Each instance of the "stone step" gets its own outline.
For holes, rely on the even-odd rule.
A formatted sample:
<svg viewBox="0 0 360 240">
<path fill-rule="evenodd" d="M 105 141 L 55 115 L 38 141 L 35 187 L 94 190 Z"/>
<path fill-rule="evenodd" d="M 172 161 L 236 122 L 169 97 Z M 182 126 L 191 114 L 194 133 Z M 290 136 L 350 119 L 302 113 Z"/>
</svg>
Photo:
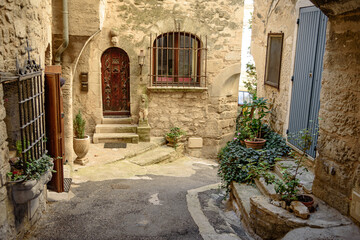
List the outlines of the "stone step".
<svg viewBox="0 0 360 240">
<path fill-rule="evenodd" d="M 102 124 L 130 124 L 132 123 L 132 119 L 131 117 L 117 118 L 112 118 L 108 117 L 110 118 L 102 118 Z"/>
<path fill-rule="evenodd" d="M 131 124 L 98 124 L 97 123 L 95 132 L 98 133 L 137 133 L 137 125 Z"/>
<path fill-rule="evenodd" d="M 141 166 L 145 166 L 155 164 L 166 161 L 170 161 L 177 156 L 177 153 L 174 148 L 169 147 L 165 146 L 162 146 L 146 152 L 129 159 L 129 161 L 133 163 Z"/>
<path fill-rule="evenodd" d="M 255 179 L 255 183 L 257 187 L 262 194 L 271 198 L 272 199 L 278 199 L 278 196 L 275 190 L 275 185 L 273 184 L 266 184 L 265 179 L 263 178 L 258 178 L 260 179 Z M 280 178 L 276 175 L 277 174 L 270 172 L 275 175 L 275 177 L 279 179 Z"/>
<path fill-rule="evenodd" d="M 263 196 L 261 192 L 254 186 L 253 186 L 246 184 L 240 184 L 232 181 L 231 185 L 230 200 L 234 210 L 241 219 L 245 226 L 249 228 L 250 230 L 250 213 L 251 207 L 250 202 L 250 198 L 259 196 Z"/>
<path fill-rule="evenodd" d="M 139 138 L 138 134 L 132 133 L 94 133 L 93 140 L 94 143 L 122 143 L 120 142 L 127 143 L 137 143 L 139 142 Z"/>
<path fill-rule="evenodd" d="M 298 174 L 297 177 L 299 179 L 303 189 L 305 193 L 311 194 L 312 192 L 312 187 L 314 179 L 314 175 L 311 171 L 307 171 L 304 167 L 300 168 L 298 172 L 302 174 Z M 284 170 L 289 172 L 291 174 L 295 172 L 295 168 L 296 164 L 295 164 L 294 160 L 285 159 L 287 160 L 277 161 L 274 169 L 276 174 L 281 178 L 283 178 L 282 173 Z"/>
</svg>

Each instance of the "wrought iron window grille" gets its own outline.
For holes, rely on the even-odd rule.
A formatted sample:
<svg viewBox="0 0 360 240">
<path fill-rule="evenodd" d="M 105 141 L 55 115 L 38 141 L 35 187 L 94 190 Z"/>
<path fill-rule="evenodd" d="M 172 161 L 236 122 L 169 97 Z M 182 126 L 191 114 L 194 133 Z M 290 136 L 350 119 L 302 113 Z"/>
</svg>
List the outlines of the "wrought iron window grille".
<svg viewBox="0 0 360 240">
<path fill-rule="evenodd" d="M 150 38 L 150 67 L 149 71 L 150 83 L 150 87 L 180 87 L 187 88 L 206 87 L 207 83 L 207 36 L 205 36 L 204 42 L 201 36 L 199 37 L 193 34 L 183 31 L 176 31 L 159 34 L 159 35 L 155 34 L 155 39 L 151 33 Z"/>
<path fill-rule="evenodd" d="M 23 67 L 20 67 L 19 61 L 16 59 L 16 73 L 14 74 L 5 73 L 1 74 L 1 83 L 17 82 L 18 92 L 18 100 L 20 129 L 19 130 L 21 138 L 21 159 L 25 162 L 29 162 L 37 160 L 43 157 L 46 152 L 45 118 L 44 100 L 44 96 L 43 73 L 40 64 L 37 64 L 35 60 L 31 59 L 30 53 L 33 49 L 29 45 L 28 40 L 26 49 L 28 57 Z"/>
</svg>

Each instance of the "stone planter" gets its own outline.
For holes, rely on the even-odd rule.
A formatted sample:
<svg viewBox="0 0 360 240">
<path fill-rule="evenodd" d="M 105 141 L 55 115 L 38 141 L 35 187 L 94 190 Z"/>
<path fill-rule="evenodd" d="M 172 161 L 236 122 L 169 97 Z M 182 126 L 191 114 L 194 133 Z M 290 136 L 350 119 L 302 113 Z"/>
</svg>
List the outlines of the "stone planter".
<svg viewBox="0 0 360 240">
<path fill-rule="evenodd" d="M 81 165 L 85 165 L 88 161 L 88 157 L 87 159 L 86 156 L 89 150 L 90 142 L 90 137 L 88 136 L 84 136 L 86 137 L 82 139 L 76 138 L 73 139 L 73 147 L 74 151 L 77 156 L 77 157 L 74 162 Z"/>
<path fill-rule="evenodd" d="M 167 145 L 171 147 L 175 147 L 177 143 L 182 142 L 186 141 L 185 140 L 184 136 L 182 136 L 184 135 L 180 136 L 175 139 L 171 138 L 167 136 L 166 135 Z"/>
<path fill-rule="evenodd" d="M 52 178 L 52 174 L 51 170 L 49 170 L 43 174 L 39 179 L 20 182 L 9 182 L 10 187 L 12 190 L 12 197 L 16 204 L 23 204 L 32 200 L 39 196 L 42 192 L 44 188 L 44 185 L 48 183 L 51 179 Z"/>
<path fill-rule="evenodd" d="M 264 139 L 259 138 L 255 139 L 255 141 L 245 140 L 244 140 L 246 147 L 247 148 L 251 148 L 256 150 L 257 149 L 262 149 L 266 142 L 266 140 Z"/>
</svg>

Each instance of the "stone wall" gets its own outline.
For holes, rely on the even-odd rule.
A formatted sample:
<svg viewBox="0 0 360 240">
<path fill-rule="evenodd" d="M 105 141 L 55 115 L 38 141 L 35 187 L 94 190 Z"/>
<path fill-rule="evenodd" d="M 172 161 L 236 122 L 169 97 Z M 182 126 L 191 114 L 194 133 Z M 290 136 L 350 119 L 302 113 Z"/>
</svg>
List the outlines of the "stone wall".
<svg viewBox="0 0 360 240">
<path fill-rule="evenodd" d="M 26 38 L 28 38 L 29 43 L 34 50 L 31 52 L 31 56 L 38 62 L 40 56 L 42 68 L 51 58 L 51 0 L 46 0 L 42 1 L 32 0 L 27 1 L 23 0 L 18 1 L 10 0 L 1 0 L 0 5 L 0 72 L 14 72 L 16 68 L 16 57 L 18 57 L 21 66 L 27 57 L 25 49 L 26 45 Z M 0 88 L 0 214 L 0 239 L 13 239 L 17 235 L 21 238 L 22 234 L 41 216 L 46 204 L 44 194 L 41 198 L 38 210 L 31 220 L 28 216 L 28 210 L 27 206 L 15 206 L 5 185 L 6 181 L 6 173 L 10 170 L 9 159 L 9 151 L 7 139 L 7 127 L 13 129 L 4 122 L 6 115 L 4 100 L 9 100 L 4 97 L 4 91 L 5 87 L 1 83 Z"/>
<path fill-rule="evenodd" d="M 252 35 L 251 54 L 253 55 L 256 67 L 258 80 L 258 96 L 267 98 L 271 106 L 271 113 L 268 119 L 271 126 L 276 132 L 285 135 L 288 124 L 288 115 L 290 107 L 291 89 L 291 78 L 293 74 L 293 68 L 294 62 L 297 27 L 296 22 L 299 12 L 299 8 L 313 5 L 310 1 L 306 0 L 291 1 L 281 0 L 264 1 L 254 0 L 254 8 L 252 28 Z M 279 89 L 264 84 L 264 78 L 266 59 L 267 36 L 269 32 L 276 33 L 284 32 L 282 57 L 280 79 Z"/>
<path fill-rule="evenodd" d="M 115 46 L 122 49 L 127 53 L 130 59 L 130 109 L 133 122 L 137 124 L 138 114 L 139 98 L 143 93 L 147 93 L 150 99 L 149 111 L 149 120 L 152 136 L 162 136 L 173 124 L 186 129 L 189 134 L 188 136 L 203 137 L 205 146 L 202 151 L 209 150 L 208 155 L 216 156 L 219 146 L 231 137 L 235 128 L 236 108 L 232 108 L 228 110 L 220 110 L 225 102 L 235 106 L 237 102 L 237 93 L 240 70 L 242 20 L 243 16 L 243 1 L 226 0 L 221 2 L 200 0 L 196 1 L 151 0 L 147 1 L 129 0 L 118 1 L 108 0 L 105 6 L 105 18 L 100 32 L 96 32 L 94 26 L 89 26 L 90 22 L 81 18 L 82 11 L 78 11 L 79 16 L 75 19 L 70 19 L 69 26 L 76 24 L 79 29 L 90 27 L 95 35 L 87 44 L 85 38 L 80 42 L 74 43 L 72 39 L 80 39 L 76 32 L 70 36 L 70 46 L 64 53 L 62 67 L 71 71 L 72 81 L 72 89 L 63 93 L 73 96 L 66 107 L 71 110 L 72 114 L 77 113 L 81 109 L 88 123 L 86 131 L 91 135 L 94 131 L 96 125 L 102 122 L 101 71 L 100 59 L 105 50 Z M 175 31 L 174 21 L 180 22 L 180 31 L 190 32 L 202 38 L 203 44 L 207 43 L 204 36 L 207 36 L 208 53 L 207 58 L 207 85 L 208 89 L 204 92 L 176 92 L 170 91 L 165 93 L 147 90 L 149 83 L 150 54 L 149 50 L 151 33 L 153 39 L 161 33 Z M 89 77 L 89 92 L 80 92 L 80 72 L 87 72 Z M 146 58 L 142 73 L 142 80 L 139 73 L 138 57 L 140 50 L 144 50 Z M 118 43 L 114 46 L 111 42 L 110 31 L 114 28 L 118 29 Z M 210 137 L 206 135 L 208 131 L 217 132 Z M 193 110 L 193 103 L 196 99 L 196 106 Z M 167 102 L 159 106 L 159 101 Z M 75 61 L 79 57 L 78 65 Z M 214 102 L 217 106 L 211 107 Z M 185 115 L 179 113 L 185 111 Z"/>
<path fill-rule="evenodd" d="M 315 4 L 329 17 L 327 29 L 327 35 L 322 78 L 320 115 L 320 129 L 317 147 L 318 153 L 315 163 L 315 178 L 312 192 L 345 215 L 350 215 L 355 221 L 360 222 L 360 213 L 354 210 L 360 207 L 360 190 L 360 161 L 359 140 L 360 136 L 359 93 L 359 65 L 359 49 L 358 44 L 360 36 L 359 24 L 360 20 L 359 11 L 359 2 L 354 0 L 344 1 L 301 0 L 295 1 L 274 0 L 266 2 L 255 0 L 255 10 L 253 16 L 253 31 L 251 51 L 256 64 L 258 76 L 258 95 L 270 100 L 272 104 L 272 113 L 269 119 L 271 124 L 275 130 L 284 135 L 288 125 L 288 115 L 290 108 L 291 84 L 290 80 L 293 72 L 297 27 L 296 22 L 299 12 L 299 8 Z M 271 32 L 284 32 L 284 37 L 280 84 L 280 90 L 263 84 L 265 67 L 267 34 Z"/>
<path fill-rule="evenodd" d="M 313 188 L 314 193 L 321 198 L 344 214 L 350 215 L 360 224 L 360 200 L 355 198 L 354 195 L 360 195 L 360 105 L 359 101 L 360 97 L 360 71 L 359 67 L 360 59 L 360 50 L 359 46 L 360 38 L 360 4 L 356 1 L 348 1 L 349 6 L 344 3 L 329 3 L 329 5 L 320 3 L 320 8 L 329 16 L 328 31 L 324 61 L 324 66 L 322 82 L 320 117 L 321 118 L 318 145 L 320 146 L 318 149 L 319 155 L 316 161 L 315 172 L 316 173 Z M 354 210 L 350 211 L 351 204 L 353 204 Z M 313 1 L 316 3 L 322 1 Z"/>
</svg>

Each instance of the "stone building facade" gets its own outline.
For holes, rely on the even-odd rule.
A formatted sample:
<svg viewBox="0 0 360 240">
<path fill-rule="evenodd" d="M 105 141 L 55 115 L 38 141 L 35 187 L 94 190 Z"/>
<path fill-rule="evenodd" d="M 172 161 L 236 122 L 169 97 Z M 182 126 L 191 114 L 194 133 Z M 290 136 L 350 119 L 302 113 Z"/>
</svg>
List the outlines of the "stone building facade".
<svg viewBox="0 0 360 240">
<path fill-rule="evenodd" d="M 18 58 L 21 66 L 27 58 L 27 53 L 25 49 L 27 45 L 26 40 L 27 38 L 32 48 L 31 57 L 37 60 L 41 59 L 41 65 L 43 68 L 45 63 L 49 64 L 51 60 L 52 39 L 51 28 L 52 16 L 50 0 L 40 1 L 33 0 L 25 1 L 3 0 L 0 3 L 0 74 L 2 76 L 6 73 L 14 73 L 16 68 L 16 58 Z M 44 193 L 40 198 L 40 203 L 34 215 L 30 216 L 29 212 L 30 208 L 28 205 L 16 205 L 11 198 L 11 194 L 9 189 L 6 185 L 7 180 L 6 175 L 10 170 L 9 158 L 8 131 L 11 127 L 11 122 L 5 121 L 7 117 L 6 113 L 10 109 L 5 109 L 8 100 L 9 90 L 3 91 L 9 87 L 2 83 L 0 85 L 0 239 L 12 239 L 16 236 L 21 237 L 24 233 L 35 221 L 39 219 L 46 206 L 46 199 Z"/>
<path fill-rule="evenodd" d="M 252 45 L 251 49 L 256 65 L 258 77 L 258 95 L 267 98 L 272 105 L 272 112 L 269 121 L 272 127 L 278 132 L 285 136 L 289 125 L 289 117 L 293 84 L 291 80 L 294 73 L 296 42 L 297 37 L 299 12 L 301 7 L 317 6 L 328 18 L 326 33 L 326 42 L 321 83 L 319 122 L 319 136 L 315 161 L 315 178 L 313 188 L 313 193 L 344 214 L 352 217 L 355 222 L 360 223 L 360 191 L 359 187 L 360 169 L 359 134 L 360 121 L 359 108 L 359 71 L 358 65 L 359 61 L 360 5 L 358 1 L 351 0 L 333 1 L 301 0 L 286 1 L 282 0 L 264 1 L 255 0 L 254 5 Z M 264 84 L 267 42 L 267 36 L 269 32 L 280 32 L 284 33 L 279 89 Z"/>
<path fill-rule="evenodd" d="M 141 1 L 133 0 L 115 1 L 111 0 L 105 1 L 82 1 L 69 2 L 69 20 L 70 42 L 62 57 L 63 74 L 67 81 L 64 93 L 65 123 L 65 132 L 67 159 L 72 160 L 72 115 L 81 110 L 88 122 L 86 132 L 91 136 L 95 131 L 96 125 L 101 123 L 103 116 L 101 58 L 106 50 L 113 47 L 124 50 L 129 58 L 130 70 L 130 114 L 133 123 L 137 123 L 138 118 L 140 95 L 147 94 L 149 101 L 149 124 L 151 128 L 151 136 L 163 136 L 171 127 L 176 126 L 185 130 L 188 137 L 203 138 L 203 148 L 187 151 L 196 156 L 215 156 L 220 148 L 233 136 L 237 107 L 237 93 L 240 70 L 241 44 L 241 35 L 243 12 L 243 1 L 228 0 L 224 1 L 186 1 L 160 0 Z M 153 74 L 150 69 L 153 59 L 150 60 L 151 48 L 150 38 L 152 34 L 152 42 L 161 33 L 179 32 L 193 35 L 201 39 L 202 46 L 207 46 L 207 78 L 206 87 L 198 88 L 180 88 L 173 87 L 167 88 L 151 87 L 149 74 Z M 53 28 L 55 46 L 61 36 L 61 27 L 56 23 L 61 21 L 61 16 L 54 15 Z M 86 73 L 88 77 L 88 91 L 81 91 L 81 73 Z M 141 50 L 145 55 L 145 63 L 141 70 L 138 61 Z M 53 2 L 54 12 L 61 12 L 61 4 Z M 112 42 L 114 36 L 117 42 Z"/>
</svg>

